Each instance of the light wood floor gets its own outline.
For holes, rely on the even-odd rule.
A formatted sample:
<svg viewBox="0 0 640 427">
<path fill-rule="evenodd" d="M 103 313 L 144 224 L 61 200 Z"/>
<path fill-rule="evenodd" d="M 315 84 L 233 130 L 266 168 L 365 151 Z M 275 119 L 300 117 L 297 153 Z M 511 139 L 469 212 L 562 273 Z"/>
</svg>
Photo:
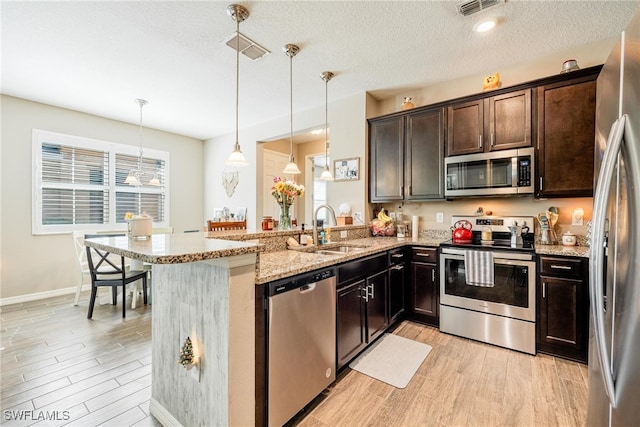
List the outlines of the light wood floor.
<svg viewBox="0 0 640 427">
<path fill-rule="evenodd" d="M 83 295 L 79 307 L 72 306 L 73 295 L 2 307 L 0 338 L 1 377 L 0 400 L 2 425 L 137 426 L 160 426 L 149 413 L 151 369 L 151 307 L 140 304 L 134 311 L 128 308 L 126 320 L 121 319 L 121 304 L 96 306 L 92 320 L 86 320 L 87 295 Z M 338 381 L 317 400 L 313 409 L 296 423 L 302 426 L 439 426 L 581 426 L 585 424 L 587 393 L 587 366 L 543 355 L 531 356 L 440 333 L 437 329 L 405 321 L 393 333 L 430 344 L 433 349 L 406 389 L 397 389 L 351 370 L 342 371 Z M 10 419 L 13 413 L 36 419 L 17 421 Z M 43 415 L 55 416 L 59 420 L 37 422 Z"/>
</svg>

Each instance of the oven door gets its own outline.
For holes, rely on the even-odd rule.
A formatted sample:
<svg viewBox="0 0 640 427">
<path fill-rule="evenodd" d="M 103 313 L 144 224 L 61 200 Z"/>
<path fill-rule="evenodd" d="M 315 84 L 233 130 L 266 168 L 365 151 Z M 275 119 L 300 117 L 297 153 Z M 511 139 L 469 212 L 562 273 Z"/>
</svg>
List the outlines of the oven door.
<svg viewBox="0 0 640 427">
<path fill-rule="evenodd" d="M 464 250 L 448 248 L 444 248 L 441 253 L 440 262 L 441 269 L 440 304 L 514 318 L 531 322 L 535 322 L 535 262 L 532 254 L 504 252 L 494 252 L 494 279 L 495 285 L 491 287 L 481 287 L 467 284 L 465 278 Z"/>
</svg>

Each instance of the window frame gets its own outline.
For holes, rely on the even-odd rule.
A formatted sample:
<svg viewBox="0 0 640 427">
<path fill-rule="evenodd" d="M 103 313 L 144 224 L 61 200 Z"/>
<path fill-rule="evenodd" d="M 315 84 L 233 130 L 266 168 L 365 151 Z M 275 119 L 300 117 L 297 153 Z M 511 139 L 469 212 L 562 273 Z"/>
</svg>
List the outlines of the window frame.
<svg viewBox="0 0 640 427">
<path fill-rule="evenodd" d="M 156 159 L 164 162 L 164 179 L 163 186 L 159 188 L 140 187 L 116 185 L 116 154 L 138 157 L 139 151 L 139 146 L 125 144 L 59 133 L 37 129 L 32 129 L 32 235 L 65 234 L 80 230 L 109 231 L 126 230 L 126 223 L 117 222 L 116 213 L 116 192 L 123 192 L 164 195 L 163 205 L 164 221 L 154 221 L 154 226 L 161 227 L 167 227 L 170 223 L 170 152 L 158 150 L 143 147 L 143 158 L 148 159 Z M 43 186 L 41 170 L 43 166 L 42 147 L 44 143 L 58 144 L 62 146 L 101 151 L 108 154 L 108 185 L 100 186 L 100 190 L 108 190 L 109 207 L 108 220 L 100 224 L 43 224 L 42 190 Z M 86 190 L 91 186 L 87 184 L 60 183 L 59 189 L 75 189 Z"/>
</svg>

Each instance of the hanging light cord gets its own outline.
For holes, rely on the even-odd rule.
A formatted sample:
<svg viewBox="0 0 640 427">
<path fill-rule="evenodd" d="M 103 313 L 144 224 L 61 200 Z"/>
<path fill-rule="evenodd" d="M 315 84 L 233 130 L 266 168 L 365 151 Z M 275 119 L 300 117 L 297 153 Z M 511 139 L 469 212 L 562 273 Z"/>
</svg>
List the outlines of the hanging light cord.
<svg viewBox="0 0 640 427">
<path fill-rule="evenodd" d="M 328 84 L 329 78 L 325 79 L 325 166 L 328 170 Z"/>
<path fill-rule="evenodd" d="M 290 60 L 290 162 L 293 162 L 293 85 L 292 70 L 292 66 L 293 54 L 289 54 Z"/>
<path fill-rule="evenodd" d="M 240 54 L 239 49 L 240 44 L 239 39 L 239 30 L 240 18 L 239 13 L 236 17 L 236 29 L 237 27 L 236 36 L 236 98 L 235 135 L 235 145 L 234 149 L 239 151 L 239 140 L 238 136 L 239 120 L 238 121 L 239 113 L 239 58 Z"/>
<path fill-rule="evenodd" d="M 138 168 L 137 168 L 139 173 L 142 173 L 142 157 L 143 153 L 142 144 L 142 113 L 143 107 L 146 103 L 146 101 L 142 99 L 138 99 L 136 100 L 138 103 L 140 108 L 139 111 L 139 141 L 138 164 Z"/>
</svg>

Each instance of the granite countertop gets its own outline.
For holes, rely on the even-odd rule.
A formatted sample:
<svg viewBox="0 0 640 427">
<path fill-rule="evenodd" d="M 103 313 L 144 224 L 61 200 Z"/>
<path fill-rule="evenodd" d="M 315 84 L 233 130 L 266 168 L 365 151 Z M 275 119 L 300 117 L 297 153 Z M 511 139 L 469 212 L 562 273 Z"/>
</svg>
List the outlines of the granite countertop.
<svg viewBox="0 0 640 427">
<path fill-rule="evenodd" d="M 416 239 L 391 237 L 372 237 L 332 243 L 317 247 L 302 248 L 298 250 L 287 250 L 260 254 L 259 268 L 256 274 L 256 284 L 262 284 L 283 278 L 338 264 L 355 259 L 396 248 L 409 245 L 438 247 L 443 241 L 449 240 L 450 236 L 445 237 L 427 236 Z M 341 254 L 322 254 L 310 252 L 315 249 L 330 249 L 339 246 L 355 246 L 363 248 L 363 251 Z"/>
<path fill-rule="evenodd" d="M 553 255 L 568 256 L 589 258 L 590 254 L 590 246 L 574 246 L 552 245 L 545 245 L 535 244 L 535 250 L 536 254 L 541 255 Z"/>
<path fill-rule="evenodd" d="M 166 234 L 152 235 L 148 240 L 132 240 L 125 235 L 114 237 L 99 237 L 85 240 L 85 245 L 104 250 L 133 259 L 154 264 L 170 264 L 185 263 L 217 258 L 228 257 L 264 251 L 264 245 L 255 242 L 245 241 L 237 241 L 207 238 L 208 234 L 204 233 Z"/>
</svg>

